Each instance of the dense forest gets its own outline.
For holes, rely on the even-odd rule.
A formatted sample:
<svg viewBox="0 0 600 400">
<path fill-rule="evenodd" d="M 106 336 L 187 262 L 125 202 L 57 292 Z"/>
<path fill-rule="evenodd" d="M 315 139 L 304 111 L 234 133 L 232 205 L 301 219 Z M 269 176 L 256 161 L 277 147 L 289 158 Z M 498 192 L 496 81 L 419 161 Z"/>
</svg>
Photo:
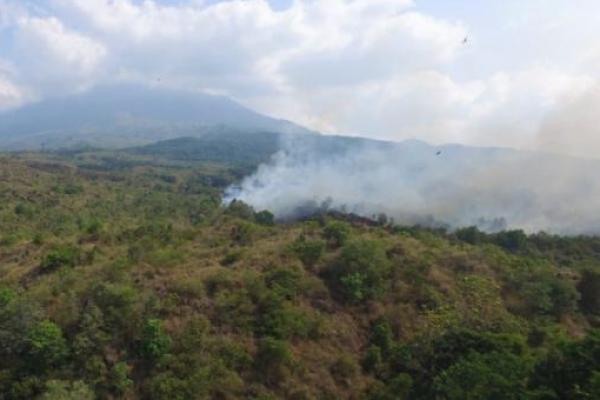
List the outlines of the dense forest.
<svg viewBox="0 0 600 400">
<path fill-rule="evenodd" d="M 169 157 L 170 147 L 130 151 L 81 151 L 0 155 L 0 400 L 39 399 L 49 400 L 128 399 L 182 400 L 199 399 L 600 399 L 600 237 L 569 237 L 508 231 L 488 235 L 473 227 L 452 231 L 395 225 L 382 215 L 372 221 L 351 215 L 323 212 L 301 221 L 278 223 L 268 210 L 255 210 L 240 201 L 222 205 L 223 190 L 246 174 L 261 157 L 260 153 L 236 163 L 222 157 Z M 234 154 L 228 148 L 216 148 L 224 154 Z"/>
</svg>

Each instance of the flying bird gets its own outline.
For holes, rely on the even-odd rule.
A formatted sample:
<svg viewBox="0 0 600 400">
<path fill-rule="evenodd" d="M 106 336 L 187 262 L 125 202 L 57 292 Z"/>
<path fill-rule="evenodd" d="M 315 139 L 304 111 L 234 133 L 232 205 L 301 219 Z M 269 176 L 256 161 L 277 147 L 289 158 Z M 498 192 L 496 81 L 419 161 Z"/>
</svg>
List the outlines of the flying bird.
<svg viewBox="0 0 600 400">
<path fill-rule="evenodd" d="M 442 152 L 440 151 L 442 150 L 436 152 L 436 156 L 437 156 L 441 155 Z"/>
<path fill-rule="evenodd" d="M 468 36 L 465 36 L 465 37 L 462 42 L 463 44 L 467 44 L 468 40 Z"/>
</svg>

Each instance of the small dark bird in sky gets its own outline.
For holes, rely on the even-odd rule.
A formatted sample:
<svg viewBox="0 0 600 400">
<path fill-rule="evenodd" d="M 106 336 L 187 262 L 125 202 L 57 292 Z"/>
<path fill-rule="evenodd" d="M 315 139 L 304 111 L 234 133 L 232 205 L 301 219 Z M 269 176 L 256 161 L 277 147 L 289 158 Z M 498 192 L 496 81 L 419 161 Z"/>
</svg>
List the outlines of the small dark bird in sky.
<svg viewBox="0 0 600 400">
<path fill-rule="evenodd" d="M 466 36 L 463 40 L 462 42 L 463 44 L 467 44 L 468 40 L 468 36 Z"/>
<path fill-rule="evenodd" d="M 437 151 L 436 153 L 436 157 L 437 156 L 441 155 L 442 152 L 441 151 Z"/>
</svg>

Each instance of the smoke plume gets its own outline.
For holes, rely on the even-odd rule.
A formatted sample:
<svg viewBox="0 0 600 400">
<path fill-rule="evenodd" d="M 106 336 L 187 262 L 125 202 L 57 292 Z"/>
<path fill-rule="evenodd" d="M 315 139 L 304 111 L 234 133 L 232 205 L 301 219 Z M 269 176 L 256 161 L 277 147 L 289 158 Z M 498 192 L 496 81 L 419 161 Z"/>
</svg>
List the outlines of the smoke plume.
<svg viewBox="0 0 600 400">
<path fill-rule="evenodd" d="M 269 209 L 280 219 L 297 218 L 321 208 L 355 213 L 369 218 L 383 212 L 397 223 L 445 226 L 452 228 L 475 225 L 486 231 L 521 228 L 529 232 L 542 231 L 567 234 L 600 233 L 600 177 L 597 173 L 600 162 L 563 156 L 495 148 L 480 148 L 451 145 L 436 147 L 417 141 L 391 143 L 322 136 L 295 136 L 284 140 L 281 151 L 274 155 L 270 162 L 260 166 L 255 173 L 227 191 L 226 200 L 237 198 L 259 209 Z"/>
</svg>

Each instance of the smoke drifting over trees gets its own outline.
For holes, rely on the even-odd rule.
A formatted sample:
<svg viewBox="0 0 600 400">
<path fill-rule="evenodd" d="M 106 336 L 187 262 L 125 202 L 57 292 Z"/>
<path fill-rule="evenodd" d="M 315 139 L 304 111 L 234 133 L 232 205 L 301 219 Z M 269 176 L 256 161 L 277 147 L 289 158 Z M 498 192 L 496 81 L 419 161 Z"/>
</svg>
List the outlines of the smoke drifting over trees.
<svg viewBox="0 0 600 400">
<path fill-rule="evenodd" d="M 226 199 L 240 199 L 259 209 L 269 209 L 280 219 L 296 218 L 320 209 L 326 209 L 350 212 L 369 217 L 383 212 L 399 223 L 457 227 L 475 225 L 484 230 L 493 231 L 508 228 L 571 234 L 600 233 L 600 178 L 596 172 L 600 166 L 600 162 L 531 152 L 520 152 L 506 149 L 465 147 L 456 145 L 436 147 L 417 141 L 408 141 L 397 144 L 325 137 L 301 137 L 285 138 L 281 151 L 238 186 L 229 188 Z"/>
</svg>

